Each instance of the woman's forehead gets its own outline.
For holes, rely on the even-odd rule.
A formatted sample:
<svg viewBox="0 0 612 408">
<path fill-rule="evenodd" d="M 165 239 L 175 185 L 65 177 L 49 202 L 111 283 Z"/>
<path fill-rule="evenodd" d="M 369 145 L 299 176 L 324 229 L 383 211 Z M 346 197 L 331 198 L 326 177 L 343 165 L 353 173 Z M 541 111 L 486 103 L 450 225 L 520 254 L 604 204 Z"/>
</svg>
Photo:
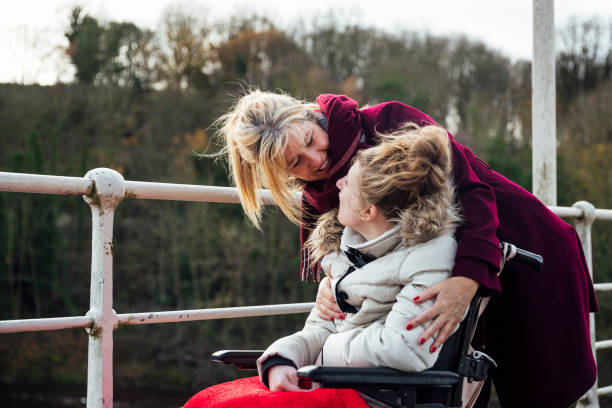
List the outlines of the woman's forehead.
<svg viewBox="0 0 612 408">
<path fill-rule="evenodd" d="M 303 132 L 298 132 L 290 131 L 288 134 L 283 153 L 285 164 L 287 167 L 292 162 L 299 153 L 299 151 L 303 145 Z"/>
<path fill-rule="evenodd" d="M 289 126 L 289 130 L 288 134 L 290 139 L 296 139 L 301 142 L 305 135 L 310 129 L 312 123 L 307 121 L 296 121 Z"/>
<path fill-rule="evenodd" d="M 355 178 L 359 176 L 360 172 L 360 166 L 358 161 L 355 161 L 349 169 L 348 173 L 347 174 L 347 179 Z"/>
<path fill-rule="evenodd" d="M 285 146 L 285 150 L 290 149 L 295 150 L 301 148 L 304 144 L 308 130 L 307 122 L 300 121 L 295 123 L 291 125 L 287 133 L 287 138 Z"/>
</svg>

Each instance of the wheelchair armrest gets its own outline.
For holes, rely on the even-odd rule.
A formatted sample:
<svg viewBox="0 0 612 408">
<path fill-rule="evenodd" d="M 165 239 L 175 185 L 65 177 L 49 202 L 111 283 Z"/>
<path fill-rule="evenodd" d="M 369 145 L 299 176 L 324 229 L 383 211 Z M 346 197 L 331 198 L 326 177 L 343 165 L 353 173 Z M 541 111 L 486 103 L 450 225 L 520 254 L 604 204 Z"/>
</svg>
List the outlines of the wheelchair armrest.
<svg viewBox="0 0 612 408">
<path fill-rule="evenodd" d="M 241 370 L 256 369 L 256 360 L 263 354 L 264 350 L 221 350 L 211 354 L 211 361 L 220 362 L 227 364 L 231 364 L 235 365 L 237 369 Z"/>
<path fill-rule="evenodd" d="M 314 381 L 320 383 L 323 387 L 332 388 L 386 387 L 394 388 L 399 386 L 406 387 L 416 387 L 420 386 L 431 387 L 441 387 L 452 386 L 460 381 L 460 377 L 457 373 L 449 371 L 435 370 L 416 372 L 404 372 L 394 369 L 386 367 L 324 367 L 311 365 L 298 369 L 297 374 L 299 378 Z"/>
</svg>

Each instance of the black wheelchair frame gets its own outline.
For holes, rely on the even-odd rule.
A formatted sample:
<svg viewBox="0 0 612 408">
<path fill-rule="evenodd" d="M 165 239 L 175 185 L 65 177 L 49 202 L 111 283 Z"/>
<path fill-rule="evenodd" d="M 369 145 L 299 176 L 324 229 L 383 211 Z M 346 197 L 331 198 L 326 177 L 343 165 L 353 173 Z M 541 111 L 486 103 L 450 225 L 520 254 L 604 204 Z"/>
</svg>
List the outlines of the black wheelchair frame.
<svg viewBox="0 0 612 408">
<path fill-rule="evenodd" d="M 439 408 L 463 406 L 462 396 L 464 379 L 469 382 L 486 380 L 491 365 L 496 365 L 492 358 L 480 351 L 468 352 L 476 326 L 482 298 L 477 295 L 471 302 L 466 316 L 456 331 L 447 340 L 442 347 L 438 359 L 432 368 L 419 372 L 405 372 L 387 367 L 332 367 L 311 365 L 299 368 L 297 374 L 301 381 L 310 381 L 319 383 L 321 387 L 332 388 L 352 388 L 390 407 L 403 408 Z M 256 369 L 256 361 L 264 350 L 221 350 L 212 354 L 211 360 L 234 365 L 239 369 Z M 542 256 L 518 248 L 511 244 L 503 242 L 499 244 L 502 252 L 502 268 L 507 260 L 511 259 L 528 265 L 535 270 L 539 270 L 543 262 Z"/>
</svg>

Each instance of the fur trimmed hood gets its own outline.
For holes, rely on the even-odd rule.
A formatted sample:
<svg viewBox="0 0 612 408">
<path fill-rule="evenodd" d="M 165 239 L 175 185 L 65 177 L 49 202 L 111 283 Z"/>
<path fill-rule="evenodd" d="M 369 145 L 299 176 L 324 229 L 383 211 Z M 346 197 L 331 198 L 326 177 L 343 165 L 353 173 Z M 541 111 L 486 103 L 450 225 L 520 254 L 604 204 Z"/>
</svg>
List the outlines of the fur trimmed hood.
<svg viewBox="0 0 612 408">
<path fill-rule="evenodd" d="M 443 189 L 435 194 L 420 198 L 407 209 L 400 211 L 398 218 L 390 220 L 400 225 L 401 241 L 402 245 L 409 247 L 423 243 L 449 232 L 453 232 L 461 221 L 459 209 L 454 200 L 454 191 L 452 183 L 449 179 Z M 344 228 L 338 220 L 338 209 L 334 209 L 320 216 L 306 244 L 310 250 L 314 260 L 319 261 L 327 254 L 340 251 L 341 240 Z"/>
</svg>

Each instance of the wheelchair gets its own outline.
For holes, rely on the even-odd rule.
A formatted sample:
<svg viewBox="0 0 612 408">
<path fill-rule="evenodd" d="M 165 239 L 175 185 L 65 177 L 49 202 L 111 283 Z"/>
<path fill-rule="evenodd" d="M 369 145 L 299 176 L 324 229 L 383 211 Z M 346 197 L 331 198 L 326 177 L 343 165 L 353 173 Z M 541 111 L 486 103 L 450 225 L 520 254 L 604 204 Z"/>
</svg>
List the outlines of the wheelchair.
<svg viewBox="0 0 612 408">
<path fill-rule="evenodd" d="M 419 372 L 405 372 L 387 367 L 333 367 L 312 365 L 299 368 L 297 374 L 301 383 L 318 382 L 322 388 L 352 388 L 376 401 L 382 405 L 397 408 L 431 408 L 462 407 L 464 382 L 471 383 L 475 381 L 482 382 L 487 379 L 489 367 L 496 366 L 495 361 L 483 352 L 471 349 L 470 345 L 481 310 L 482 297 L 476 295 L 471 302 L 466 316 L 457 329 L 442 346 L 439 357 L 432 368 Z M 265 350 L 221 350 L 212 354 L 211 360 L 232 365 L 241 370 L 256 369 L 256 361 Z M 500 271 L 509 259 L 526 264 L 536 271 L 541 267 L 543 260 L 541 256 L 521 249 L 509 243 L 501 242 L 502 260 Z"/>
</svg>

